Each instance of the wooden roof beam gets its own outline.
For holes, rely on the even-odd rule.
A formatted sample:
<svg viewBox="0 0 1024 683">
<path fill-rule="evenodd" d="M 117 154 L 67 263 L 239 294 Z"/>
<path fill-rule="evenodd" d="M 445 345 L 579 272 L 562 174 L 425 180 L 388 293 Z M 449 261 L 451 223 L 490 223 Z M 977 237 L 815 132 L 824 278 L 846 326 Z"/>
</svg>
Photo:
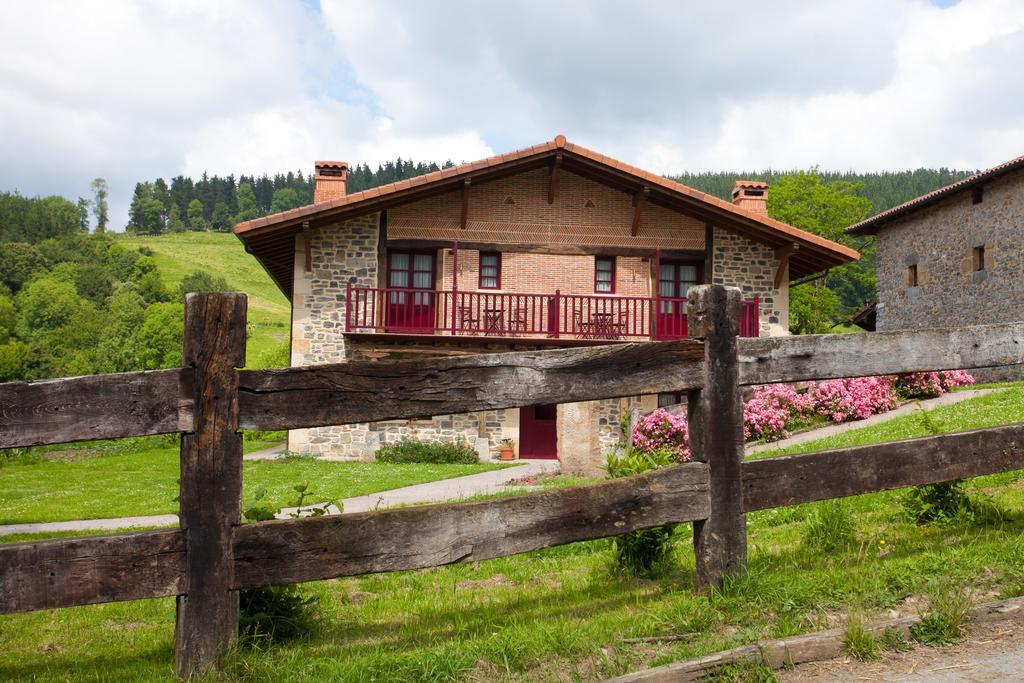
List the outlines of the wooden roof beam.
<svg viewBox="0 0 1024 683">
<path fill-rule="evenodd" d="M 302 223 L 302 230 L 304 247 L 305 267 L 305 272 L 309 274 L 312 270 L 312 262 L 311 243 L 312 239 L 310 222 L 307 220 Z"/>
<path fill-rule="evenodd" d="M 557 196 L 559 171 L 562 163 L 563 155 L 558 152 L 553 158 L 550 168 L 548 195 L 547 200 L 549 204 L 553 204 Z"/>
<path fill-rule="evenodd" d="M 631 228 L 631 236 L 637 236 L 640 221 L 643 209 L 647 199 L 650 194 L 650 187 L 645 185 L 634 195 L 633 199 L 634 213 Z"/>
<path fill-rule="evenodd" d="M 460 216 L 460 229 L 465 230 L 467 226 L 468 219 L 470 190 L 472 181 L 472 179 L 467 177 L 463 182 L 462 189 L 461 218 Z"/>
<path fill-rule="evenodd" d="M 789 264 L 790 258 L 795 252 L 799 250 L 800 245 L 796 243 L 792 243 L 775 249 L 774 254 L 778 260 L 778 264 L 774 280 L 774 288 L 779 289 L 785 276 Z"/>
</svg>

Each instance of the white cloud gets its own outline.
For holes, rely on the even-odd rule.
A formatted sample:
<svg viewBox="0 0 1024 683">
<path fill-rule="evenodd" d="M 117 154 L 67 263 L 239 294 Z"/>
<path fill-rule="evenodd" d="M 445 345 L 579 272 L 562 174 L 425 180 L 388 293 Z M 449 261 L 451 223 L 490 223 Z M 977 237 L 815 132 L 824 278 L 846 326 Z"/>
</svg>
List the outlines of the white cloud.
<svg viewBox="0 0 1024 683">
<path fill-rule="evenodd" d="M 946 10 L 920 0 L 866 0 L 860 3 L 742 2 L 719 4 L 574 0 L 497 3 L 347 2 L 323 0 L 321 8 L 298 0 L 109 3 L 93 2 L 24 2 L 7 6 L 0 30 L 0 188 L 33 193 L 86 194 L 92 177 L 103 174 L 112 184 L 115 216 L 123 222 L 134 181 L 183 173 L 271 172 L 310 167 L 316 157 L 375 163 L 398 156 L 423 160 L 469 160 L 549 139 L 557 134 L 656 171 L 806 167 L 874 169 L 927 165 L 988 166 L 1024 152 L 1024 82 L 1015 72 L 1024 61 L 1024 4 L 1016 0 L 966 0 Z"/>
</svg>

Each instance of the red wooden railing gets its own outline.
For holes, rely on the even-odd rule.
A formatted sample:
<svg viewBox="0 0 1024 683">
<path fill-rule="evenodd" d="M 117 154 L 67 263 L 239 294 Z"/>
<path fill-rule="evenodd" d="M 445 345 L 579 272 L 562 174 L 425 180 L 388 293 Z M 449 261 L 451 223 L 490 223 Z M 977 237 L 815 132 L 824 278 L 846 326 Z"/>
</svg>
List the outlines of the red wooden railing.
<svg viewBox="0 0 1024 683">
<path fill-rule="evenodd" d="M 686 299 L 625 296 L 602 296 L 574 294 L 500 293 L 477 291 L 457 292 L 419 289 L 354 287 L 349 285 L 346 292 L 345 331 L 353 333 L 446 334 L 460 336 L 533 337 L 597 340 L 678 339 L 687 337 Z M 741 337 L 759 337 L 758 298 L 743 302 L 741 321 Z"/>
</svg>

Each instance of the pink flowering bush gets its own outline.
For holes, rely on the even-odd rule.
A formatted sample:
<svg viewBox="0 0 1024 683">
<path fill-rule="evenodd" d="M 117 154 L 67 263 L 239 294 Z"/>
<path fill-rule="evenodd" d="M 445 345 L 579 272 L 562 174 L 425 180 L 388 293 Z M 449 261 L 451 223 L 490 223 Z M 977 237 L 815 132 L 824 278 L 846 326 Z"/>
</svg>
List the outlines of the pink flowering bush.
<svg viewBox="0 0 1024 683">
<path fill-rule="evenodd" d="M 893 378 L 886 376 L 836 379 L 817 384 L 811 382 L 808 391 L 814 411 L 837 423 L 866 418 L 872 415 L 894 409 L 897 405 L 898 398 L 894 385 Z"/>
<path fill-rule="evenodd" d="M 644 453 L 652 453 L 663 450 L 671 452 L 677 461 L 684 462 L 691 460 L 691 454 L 688 444 L 688 428 L 685 415 L 673 415 L 661 407 L 651 413 L 640 418 L 634 426 L 633 433 L 633 447 L 637 450 Z"/>
<path fill-rule="evenodd" d="M 789 437 L 793 428 L 812 421 L 817 414 L 837 423 L 862 419 L 897 408 L 900 397 L 909 398 L 938 396 L 956 387 L 973 384 L 975 380 L 967 371 L 948 371 L 913 373 L 897 376 L 879 376 L 839 379 L 818 383 L 810 382 L 807 391 L 802 394 L 789 385 L 781 384 L 754 387 L 752 398 L 744 404 L 744 441 L 775 441 Z M 633 446 L 638 452 L 649 454 L 667 450 L 680 462 L 689 461 L 692 456 L 688 446 L 688 427 L 685 415 L 676 415 L 660 408 L 638 420 L 633 430 Z"/>
<path fill-rule="evenodd" d="M 951 371 L 927 372 L 910 373 L 899 376 L 896 381 L 896 389 L 901 396 L 908 398 L 930 398 L 939 396 L 957 387 L 973 384 L 975 380 L 968 372 L 961 370 L 953 370 Z"/>
<path fill-rule="evenodd" d="M 746 441 L 774 441 L 788 437 L 794 423 L 809 418 L 813 411 L 813 406 L 808 396 L 799 393 L 788 384 L 758 386 L 754 389 L 752 398 L 744 404 L 744 436 Z"/>
</svg>

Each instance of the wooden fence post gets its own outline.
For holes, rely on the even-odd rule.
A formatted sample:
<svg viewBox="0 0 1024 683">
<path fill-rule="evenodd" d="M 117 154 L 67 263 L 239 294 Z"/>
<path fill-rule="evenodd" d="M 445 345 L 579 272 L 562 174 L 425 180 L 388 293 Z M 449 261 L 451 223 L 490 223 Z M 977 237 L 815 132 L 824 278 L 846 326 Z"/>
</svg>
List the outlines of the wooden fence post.
<svg viewBox="0 0 1024 683">
<path fill-rule="evenodd" d="M 245 365 L 246 317 L 247 296 L 239 293 L 191 293 L 186 296 L 183 354 L 183 365 L 196 369 L 192 391 L 194 402 L 194 432 L 181 436 L 180 524 L 186 536 L 185 593 L 178 597 L 175 636 L 175 671 L 180 678 L 199 677 L 220 666 L 222 659 L 236 638 L 239 615 L 239 597 L 234 585 L 232 533 L 241 520 L 242 441 L 238 429 L 238 368 Z"/>
<path fill-rule="evenodd" d="M 741 471 L 744 447 L 742 400 L 740 388 L 737 337 L 739 333 L 742 295 L 738 288 L 715 285 L 701 285 L 690 288 L 688 296 L 688 335 L 705 340 L 705 384 L 702 390 L 688 392 L 689 440 L 694 459 L 708 463 L 710 476 L 710 513 L 708 519 L 694 523 L 694 541 L 696 561 L 696 582 L 699 589 L 721 585 L 724 575 L 746 571 L 746 526 L 742 506 Z"/>
</svg>

